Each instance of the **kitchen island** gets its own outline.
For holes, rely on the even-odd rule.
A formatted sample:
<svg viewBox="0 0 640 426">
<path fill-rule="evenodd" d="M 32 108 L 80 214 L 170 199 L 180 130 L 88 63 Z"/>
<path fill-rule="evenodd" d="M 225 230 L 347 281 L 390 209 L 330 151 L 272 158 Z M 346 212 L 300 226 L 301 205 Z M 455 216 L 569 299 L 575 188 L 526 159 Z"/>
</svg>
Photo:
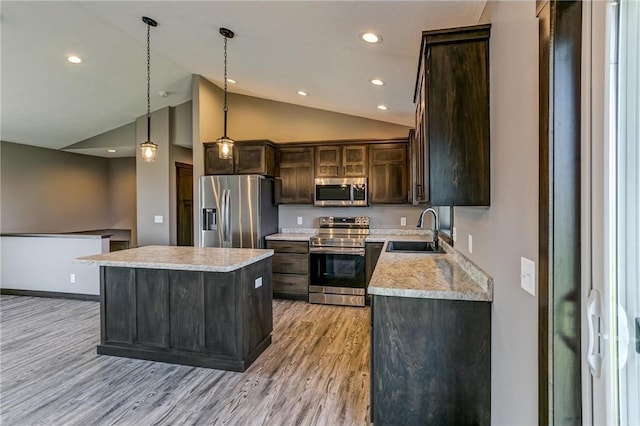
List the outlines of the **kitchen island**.
<svg viewBox="0 0 640 426">
<path fill-rule="evenodd" d="M 444 242 L 445 253 L 388 252 L 388 237 L 385 243 L 368 288 L 372 301 L 371 345 L 372 349 L 371 394 L 372 421 L 377 425 L 412 424 L 466 424 L 489 425 L 491 420 L 491 303 L 493 296 L 493 281 L 489 276 Z M 420 237 L 394 236 L 394 240 L 414 241 Z"/>
<path fill-rule="evenodd" d="M 79 258 L 75 262 L 100 265 L 100 300 L 101 342 L 97 349 L 98 354 L 118 356 L 244 372 L 270 344 L 273 325 L 272 308 L 272 250 L 253 249 L 146 246 L 138 248 Z"/>
</svg>

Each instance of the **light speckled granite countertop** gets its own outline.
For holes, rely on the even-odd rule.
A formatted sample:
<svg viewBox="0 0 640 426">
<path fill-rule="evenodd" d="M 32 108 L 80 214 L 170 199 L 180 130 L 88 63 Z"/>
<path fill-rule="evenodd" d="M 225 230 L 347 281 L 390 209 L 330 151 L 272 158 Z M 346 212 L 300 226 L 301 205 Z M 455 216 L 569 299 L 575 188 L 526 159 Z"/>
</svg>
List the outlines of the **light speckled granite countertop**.
<svg viewBox="0 0 640 426">
<path fill-rule="evenodd" d="M 310 237 L 315 236 L 317 231 L 311 232 L 286 232 L 274 234 L 269 235 L 264 238 L 267 240 L 292 241 L 309 241 Z"/>
<path fill-rule="evenodd" d="M 269 249 L 212 248 L 165 246 L 145 246 L 137 248 L 90 256 L 73 259 L 77 263 L 85 263 L 103 266 L 130 267 L 139 268 L 185 270 L 215 272 L 230 272 L 264 259 L 273 255 L 273 250 Z"/>
<path fill-rule="evenodd" d="M 431 237 L 421 236 L 403 236 L 393 235 L 388 236 L 368 287 L 368 293 L 373 295 L 456 300 L 481 301 L 492 301 L 493 295 L 493 281 L 491 277 L 457 252 L 446 243 L 440 242 L 446 253 L 441 254 L 386 252 L 388 241 L 409 241 L 422 240 L 431 241 Z"/>
</svg>

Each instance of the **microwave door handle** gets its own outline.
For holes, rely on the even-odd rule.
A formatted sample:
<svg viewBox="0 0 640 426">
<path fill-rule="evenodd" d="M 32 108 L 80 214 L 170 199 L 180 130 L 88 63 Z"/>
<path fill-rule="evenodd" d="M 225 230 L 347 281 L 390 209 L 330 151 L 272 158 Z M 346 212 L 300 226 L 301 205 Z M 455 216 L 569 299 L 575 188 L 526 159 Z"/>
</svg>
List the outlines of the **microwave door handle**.
<svg viewBox="0 0 640 426">
<path fill-rule="evenodd" d="M 353 183 L 349 185 L 350 191 L 350 205 L 352 205 L 354 204 L 355 196 L 355 186 Z"/>
</svg>

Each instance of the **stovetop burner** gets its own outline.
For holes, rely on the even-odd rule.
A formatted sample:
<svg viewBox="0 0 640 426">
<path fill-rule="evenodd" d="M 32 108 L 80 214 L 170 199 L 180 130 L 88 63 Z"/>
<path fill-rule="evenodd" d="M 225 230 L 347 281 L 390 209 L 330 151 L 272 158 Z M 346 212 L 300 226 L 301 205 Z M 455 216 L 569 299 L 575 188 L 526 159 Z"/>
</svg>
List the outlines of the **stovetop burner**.
<svg viewBox="0 0 640 426">
<path fill-rule="evenodd" d="M 317 247 L 364 247 L 366 235 L 369 235 L 369 217 L 319 217 L 320 229 L 317 236 L 310 238 L 310 245 Z"/>
</svg>

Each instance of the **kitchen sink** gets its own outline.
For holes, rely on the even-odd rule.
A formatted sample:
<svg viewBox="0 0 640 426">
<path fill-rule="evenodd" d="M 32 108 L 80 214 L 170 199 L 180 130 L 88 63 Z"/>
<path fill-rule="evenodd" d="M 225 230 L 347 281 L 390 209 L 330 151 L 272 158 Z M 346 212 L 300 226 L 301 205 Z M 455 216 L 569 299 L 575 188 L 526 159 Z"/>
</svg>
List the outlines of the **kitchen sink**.
<svg viewBox="0 0 640 426">
<path fill-rule="evenodd" d="M 441 248 L 436 249 L 432 241 L 389 241 L 387 245 L 386 251 L 390 252 L 429 253 L 445 253 Z"/>
</svg>

